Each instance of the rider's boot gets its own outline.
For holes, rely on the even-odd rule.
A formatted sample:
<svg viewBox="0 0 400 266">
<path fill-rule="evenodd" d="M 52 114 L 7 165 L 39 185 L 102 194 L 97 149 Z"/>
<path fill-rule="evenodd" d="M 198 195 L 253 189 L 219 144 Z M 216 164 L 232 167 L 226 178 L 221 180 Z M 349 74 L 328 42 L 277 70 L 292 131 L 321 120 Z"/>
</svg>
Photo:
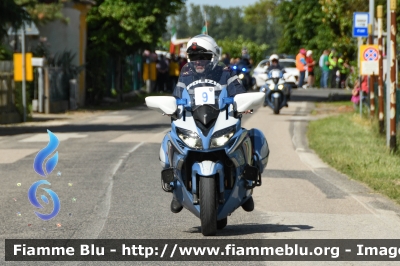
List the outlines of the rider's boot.
<svg viewBox="0 0 400 266">
<path fill-rule="evenodd" d="M 245 211 L 250 212 L 254 210 L 254 202 L 252 196 L 242 205 L 242 207 Z"/>
<path fill-rule="evenodd" d="M 174 197 L 171 202 L 170 209 L 171 207 L 171 212 L 175 213 L 179 213 L 183 208 L 183 207 Z"/>
</svg>

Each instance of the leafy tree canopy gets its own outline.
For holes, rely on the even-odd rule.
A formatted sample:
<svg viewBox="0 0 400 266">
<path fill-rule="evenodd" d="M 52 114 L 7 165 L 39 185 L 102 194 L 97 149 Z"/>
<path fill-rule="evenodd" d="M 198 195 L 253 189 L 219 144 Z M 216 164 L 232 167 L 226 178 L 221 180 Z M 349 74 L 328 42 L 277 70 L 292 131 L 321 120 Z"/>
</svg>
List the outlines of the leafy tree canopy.
<svg viewBox="0 0 400 266">
<path fill-rule="evenodd" d="M 96 6 L 92 8 L 88 15 L 87 20 L 89 24 L 89 39 L 92 44 L 110 52 L 115 52 L 122 55 L 134 52 L 138 49 L 148 47 L 150 48 L 155 46 L 159 37 L 164 33 L 166 26 L 168 16 L 175 13 L 180 10 L 183 4 L 183 0 L 174 0 L 170 1 L 166 0 L 147 1 L 127 0 L 98 0 Z"/>
</svg>

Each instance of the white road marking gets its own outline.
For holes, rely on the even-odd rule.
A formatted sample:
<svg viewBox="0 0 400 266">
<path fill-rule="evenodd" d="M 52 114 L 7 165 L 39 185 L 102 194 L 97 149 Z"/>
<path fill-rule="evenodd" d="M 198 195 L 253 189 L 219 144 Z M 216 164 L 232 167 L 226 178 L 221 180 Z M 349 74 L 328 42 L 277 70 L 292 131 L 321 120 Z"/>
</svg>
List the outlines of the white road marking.
<svg viewBox="0 0 400 266">
<path fill-rule="evenodd" d="M 129 155 L 139 148 L 145 142 L 141 142 L 133 147 L 132 149 L 122 155 L 114 167 L 109 177 L 104 181 L 109 183 L 104 195 L 102 198 L 100 203 L 96 206 L 95 210 L 99 210 L 95 218 L 90 224 L 90 228 L 84 233 L 84 237 L 80 232 L 76 231 L 72 238 L 76 238 L 76 237 L 80 238 L 89 239 L 97 239 L 103 229 L 108 218 L 109 213 L 111 205 L 112 192 L 113 186 L 114 177 L 121 166 L 125 159 L 129 157 Z M 78 233 L 80 235 L 74 235 Z"/>
<path fill-rule="evenodd" d="M 20 140 L 18 141 L 21 142 L 48 142 L 49 140 L 48 134 L 46 133 L 40 133 L 33 136 Z M 80 134 L 78 133 L 55 133 L 59 141 L 63 141 L 67 140 L 71 138 L 85 138 L 89 135 Z"/>
<path fill-rule="evenodd" d="M 0 149 L 0 164 L 10 164 L 15 162 L 25 157 L 38 151 L 40 150 L 38 149 Z"/>
<path fill-rule="evenodd" d="M 131 116 L 124 116 L 112 115 L 109 115 L 105 116 L 99 116 L 94 119 L 94 120 L 89 122 L 89 124 L 110 124 L 121 123 L 131 119 Z"/>
</svg>

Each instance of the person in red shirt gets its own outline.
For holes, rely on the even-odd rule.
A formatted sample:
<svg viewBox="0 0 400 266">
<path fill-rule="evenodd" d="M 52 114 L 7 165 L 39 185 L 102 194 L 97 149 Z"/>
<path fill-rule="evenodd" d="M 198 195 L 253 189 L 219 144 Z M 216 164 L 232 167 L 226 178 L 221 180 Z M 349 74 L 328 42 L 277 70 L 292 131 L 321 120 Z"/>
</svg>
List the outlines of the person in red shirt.
<svg viewBox="0 0 400 266">
<path fill-rule="evenodd" d="M 312 51 L 310 50 L 308 50 L 306 54 L 306 60 L 308 71 L 308 87 L 311 88 L 314 86 L 315 79 L 314 70 L 315 61 L 314 60 L 312 57 Z"/>
</svg>

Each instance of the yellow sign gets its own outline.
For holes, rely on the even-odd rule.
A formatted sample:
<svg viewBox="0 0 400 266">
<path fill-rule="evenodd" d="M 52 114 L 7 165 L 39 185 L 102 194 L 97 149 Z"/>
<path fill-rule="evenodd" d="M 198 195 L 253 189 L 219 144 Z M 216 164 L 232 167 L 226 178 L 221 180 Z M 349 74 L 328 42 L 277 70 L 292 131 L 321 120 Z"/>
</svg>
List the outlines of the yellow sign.
<svg viewBox="0 0 400 266">
<path fill-rule="evenodd" d="M 14 81 L 22 81 L 23 76 L 22 59 L 22 54 L 20 53 L 14 53 L 13 59 L 14 63 Z M 33 81 L 33 76 L 32 57 L 32 53 L 26 53 L 25 56 L 25 61 L 26 77 L 26 81 Z"/>
<path fill-rule="evenodd" d="M 361 45 L 359 54 L 360 60 L 360 74 L 363 75 L 379 75 L 379 46 L 377 45 Z"/>
</svg>

